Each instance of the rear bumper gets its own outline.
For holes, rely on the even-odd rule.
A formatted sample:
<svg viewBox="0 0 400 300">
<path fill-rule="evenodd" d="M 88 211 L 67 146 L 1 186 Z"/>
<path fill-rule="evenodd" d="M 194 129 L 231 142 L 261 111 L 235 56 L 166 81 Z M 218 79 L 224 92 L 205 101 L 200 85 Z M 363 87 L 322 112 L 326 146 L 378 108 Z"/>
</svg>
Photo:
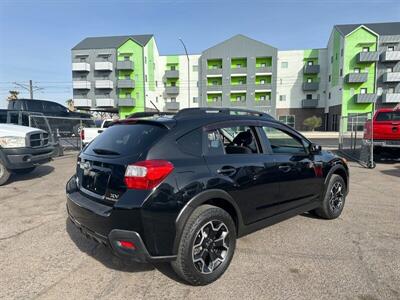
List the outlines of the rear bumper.
<svg viewBox="0 0 400 300">
<path fill-rule="evenodd" d="M 68 192 L 68 186 L 70 181 L 67 185 L 67 210 L 69 218 L 72 222 L 81 232 L 85 236 L 105 246 L 110 248 L 115 255 L 138 262 L 162 262 L 176 260 L 176 255 L 166 256 L 153 256 L 149 253 L 145 244 L 142 238 L 138 232 L 131 227 L 135 227 L 134 220 L 137 219 L 134 214 L 126 220 L 133 220 L 128 224 L 121 222 L 121 216 L 114 211 L 112 207 L 93 201 L 81 195 L 78 191 L 72 192 Z M 135 245 L 134 249 L 121 247 L 118 241 L 127 241 L 131 242 Z"/>
<path fill-rule="evenodd" d="M 0 153 L 2 159 L 7 169 L 13 170 L 14 169 L 30 168 L 50 161 L 53 155 L 54 147 L 49 145 L 50 146 L 39 148 L 19 148 L 7 149 L 3 148 Z"/>
<path fill-rule="evenodd" d="M 400 140 L 374 140 L 373 143 L 374 146 L 377 147 L 394 148 L 400 148 Z M 371 141 L 369 140 L 365 140 L 365 144 L 367 145 L 371 145 Z"/>
</svg>

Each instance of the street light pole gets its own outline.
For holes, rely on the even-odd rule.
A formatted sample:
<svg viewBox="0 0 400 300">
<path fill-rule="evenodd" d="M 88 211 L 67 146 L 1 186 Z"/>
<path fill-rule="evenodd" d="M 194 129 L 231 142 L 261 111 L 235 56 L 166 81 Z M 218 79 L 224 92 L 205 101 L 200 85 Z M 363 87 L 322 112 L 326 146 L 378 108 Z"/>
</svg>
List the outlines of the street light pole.
<svg viewBox="0 0 400 300">
<path fill-rule="evenodd" d="M 181 38 L 179 38 L 179 39 L 182 44 L 184 48 L 187 59 L 187 64 L 188 80 L 188 108 L 190 108 L 190 100 L 191 102 L 190 93 L 190 64 L 189 57 L 186 46 Z"/>
</svg>

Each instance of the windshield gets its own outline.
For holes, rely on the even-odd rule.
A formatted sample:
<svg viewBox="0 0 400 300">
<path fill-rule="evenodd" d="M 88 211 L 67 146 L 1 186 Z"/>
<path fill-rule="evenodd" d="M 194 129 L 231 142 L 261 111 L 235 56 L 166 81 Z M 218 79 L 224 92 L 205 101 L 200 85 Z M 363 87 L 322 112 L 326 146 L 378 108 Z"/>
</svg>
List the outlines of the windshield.
<svg viewBox="0 0 400 300">
<path fill-rule="evenodd" d="M 163 127 L 145 124 L 122 124 L 116 125 L 110 127 L 90 143 L 84 151 L 84 153 L 92 155 L 127 155 L 140 153 L 147 149 L 164 135 L 168 130 Z"/>
</svg>

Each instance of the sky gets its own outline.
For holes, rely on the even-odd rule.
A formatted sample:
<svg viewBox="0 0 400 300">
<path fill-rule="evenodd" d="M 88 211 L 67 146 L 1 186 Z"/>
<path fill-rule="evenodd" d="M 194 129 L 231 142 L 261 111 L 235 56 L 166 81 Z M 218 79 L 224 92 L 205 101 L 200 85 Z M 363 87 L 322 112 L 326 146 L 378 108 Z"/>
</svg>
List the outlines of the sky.
<svg viewBox="0 0 400 300">
<path fill-rule="evenodd" d="M 142 34 L 154 33 L 160 54 L 175 54 L 184 53 L 178 37 L 183 39 L 190 53 L 198 53 L 232 36 L 240 33 L 276 47 L 281 50 L 319 48 L 326 47 L 333 25 L 338 24 L 383 22 L 400 21 L 400 0 L 256 0 L 252 1 L 216 0 L 112 0 L 0 0 L 0 108 L 4 108 L 7 104 L 6 100 L 9 90 L 19 90 L 21 97 L 29 97 L 28 91 L 13 83 L 28 84 L 30 78 L 39 89 L 34 94 L 34 98 L 52 100 L 63 104 L 72 97 L 71 66 L 71 48 L 86 37 L 91 36 Z"/>
</svg>

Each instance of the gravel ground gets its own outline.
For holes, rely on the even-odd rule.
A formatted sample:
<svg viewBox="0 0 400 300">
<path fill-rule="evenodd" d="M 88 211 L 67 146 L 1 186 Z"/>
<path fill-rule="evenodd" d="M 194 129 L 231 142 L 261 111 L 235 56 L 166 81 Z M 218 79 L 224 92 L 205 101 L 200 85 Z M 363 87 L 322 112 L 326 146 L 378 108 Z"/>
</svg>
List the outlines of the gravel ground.
<svg viewBox="0 0 400 300">
<path fill-rule="evenodd" d="M 92 299 L 96 298 L 119 299 L 321 299 L 400 299 L 400 164 L 379 164 L 376 169 L 369 170 L 351 163 L 351 189 L 342 217 L 332 221 L 321 220 L 307 215 L 299 216 L 272 226 L 242 238 L 238 241 L 236 253 L 229 269 L 221 279 L 207 287 L 191 287 L 179 281 L 167 264 L 155 265 L 130 263 L 114 257 L 109 250 L 83 237 L 68 221 L 65 208 L 65 183 L 74 172 L 76 158 L 70 154 L 38 168 L 30 175 L 16 176 L 7 185 L 0 187 L 0 299 Z"/>
</svg>

